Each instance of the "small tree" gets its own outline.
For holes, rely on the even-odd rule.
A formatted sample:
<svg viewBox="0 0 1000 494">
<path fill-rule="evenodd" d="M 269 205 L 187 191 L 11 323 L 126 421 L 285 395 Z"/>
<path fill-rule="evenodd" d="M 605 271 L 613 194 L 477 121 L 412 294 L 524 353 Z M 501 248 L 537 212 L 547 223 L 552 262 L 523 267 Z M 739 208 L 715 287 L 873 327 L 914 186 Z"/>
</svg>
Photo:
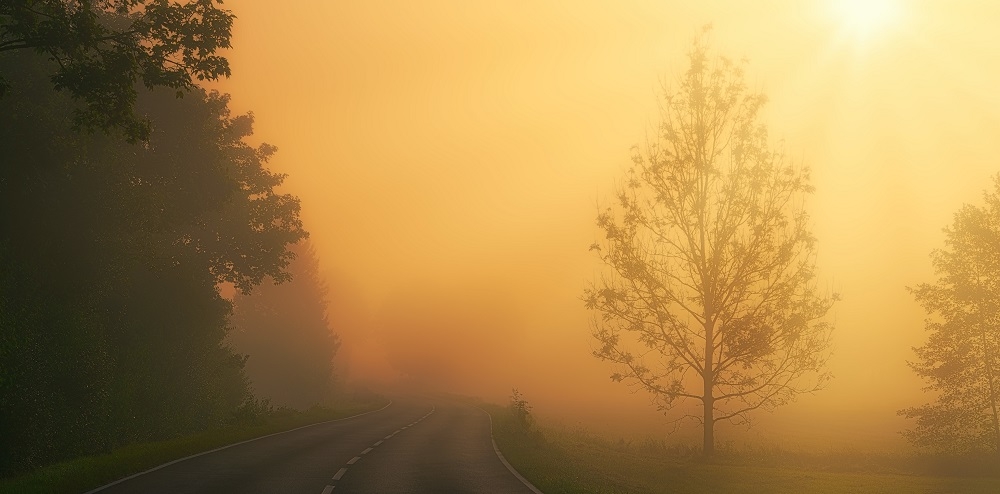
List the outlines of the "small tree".
<svg viewBox="0 0 1000 494">
<path fill-rule="evenodd" d="M 512 394 L 510 397 L 509 409 L 516 423 L 521 430 L 530 430 L 532 423 L 532 418 L 530 412 L 532 407 L 527 401 L 522 393 L 516 388 L 512 388 Z"/>
<path fill-rule="evenodd" d="M 925 323 L 930 335 L 926 345 L 914 349 L 919 360 L 909 366 L 928 383 L 926 390 L 937 394 L 935 402 L 902 410 L 899 414 L 916 419 L 916 427 L 904 433 L 914 444 L 952 453 L 985 452 L 1000 453 L 1000 327 L 1000 175 L 994 181 L 994 191 L 985 193 L 985 206 L 964 205 L 956 214 L 952 226 L 944 229 L 946 247 L 931 253 L 932 263 L 938 278 L 934 284 L 922 284 L 909 290 L 931 317 Z"/>
<path fill-rule="evenodd" d="M 599 344 L 594 355 L 616 365 L 612 379 L 627 382 L 654 395 L 658 408 L 667 412 L 686 399 L 701 402 L 702 414 L 684 413 L 702 424 L 705 455 L 714 453 L 714 426 L 720 419 L 748 424 L 750 411 L 786 404 L 798 394 L 820 389 L 830 376 L 823 372 L 832 327 L 821 320 L 837 298 L 818 295 L 814 281 L 814 241 L 800 198 L 810 191 L 807 170 L 785 165 L 782 154 L 769 148 L 766 127 L 757 121 L 766 97 L 746 89 L 742 66 L 723 57 L 712 58 L 700 36 L 688 54 L 690 65 L 673 92 L 665 88 L 658 138 L 643 151 L 633 148 L 633 163 L 617 196 L 618 209 L 607 208 L 596 220 L 606 239 L 591 246 L 611 272 L 585 289 L 586 306 L 597 313 L 593 335 Z"/>
</svg>

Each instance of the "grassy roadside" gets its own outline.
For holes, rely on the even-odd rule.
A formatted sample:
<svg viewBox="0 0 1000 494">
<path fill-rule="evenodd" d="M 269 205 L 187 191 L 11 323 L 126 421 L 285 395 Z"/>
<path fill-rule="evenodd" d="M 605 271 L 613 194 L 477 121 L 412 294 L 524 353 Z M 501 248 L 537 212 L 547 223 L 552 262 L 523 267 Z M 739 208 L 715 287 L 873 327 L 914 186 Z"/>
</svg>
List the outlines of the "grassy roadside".
<svg viewBox="0 0 1000 494">
<path fill-rule="evenodd" d="M 577 493 L 759 493 L 763 494 L 906 493 L 1000 493 L 1000 477 L 950 477 L 896 473 L 894 469 L 876 465 L 873 471 L 849 468 L 842 472 L 838 466 L 824 467 L 818 461 L 806 461 L 794 467 L 770 465 L 768 460 L 730 455 L 709 463 L 682 451 L 660 451 L 612 441 L 582 432 L 544 428 L 540 431 L 527 432 L 518 428 L 508 408 L 493 405 L 483 405 L 493 415 L 495 439 L 504 456 L 520 473 L 546 494 Z"/>
<path fill-rule="evenodd" d="M 315 408 L 305 411 L 280 409 L 246 424 L 156 442 L 128 445 L 106 454 L 79 458 L 44 467 L 22 476 L 0 480 L 0 493 L 82 493 L 113 481 L 183 457 L 269 434 L 280 432 L 315 423 L 348 417 L 383 407 L 387 401 L 370 402 L 346 405 L 335 408 Z"/>
</svg>

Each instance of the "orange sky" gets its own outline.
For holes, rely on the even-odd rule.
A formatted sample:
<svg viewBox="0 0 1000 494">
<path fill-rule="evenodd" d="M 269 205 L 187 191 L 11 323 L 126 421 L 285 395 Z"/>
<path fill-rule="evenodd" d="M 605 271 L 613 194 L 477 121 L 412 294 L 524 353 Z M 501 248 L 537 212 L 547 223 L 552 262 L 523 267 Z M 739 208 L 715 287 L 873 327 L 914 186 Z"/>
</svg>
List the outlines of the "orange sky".
<svg viewBox="0 0 1000 494">
<path fill-rule="evenodd" d="M 830 366 L 836 377 L 828 389 L 766 417 L 751 435 L 761 440 L 833 438 L 859 445 L 899 445 L 897 409 L 923 402 L 919 382 L 904 364 L 923 337 L 923 313 L 903 287 L 932 280 L 928 253 L 942 244 L 941 230 L 963 202 L 976 201 L 1000 166 L 996 138 L 1000 133 L 1000 2 L 898 0 L 891 16 L 869 26 L 831 6 L 832 0 L 628 1 L 301 1 L 292 8 L 258 0 L 227 3 L 238 15 L 230 58 L 234 76 L 219 87 L 233 95 L 233 109 L 256 113 L 256 137 L 279 146 L 272 167 L 289 175 L 286 188 L 303 198 L 303 215 L 333 285 L 333 317 L 345 339 L 344 358 L 351 352 L 353 378 L 375 372 L 379 358 L 449 389 L 501 400 L 517 385 L 542 416 L 560 416 L 599 429 L 611 423 L 663 433 L 647 398 L 608 381 L 609 367 L 590 356 L 589 316 L 579 299 L 584 285 L 602 269 L 586 249 L 599 233 L 593 219 L 628 163 L 630 146 L 642 143 L 656 118 L 659 81 L 684 69 L 683 53 L 700 26 L 712 22 L 715 51 L 749 61 L 748 81 L 771 97 L 765 119 L 792 159 L 810 165 L 817 191 L 808 201 L 818 242 L 820 282 L 844 294 L 836 310 L 835 352 Z"/>
</svg>

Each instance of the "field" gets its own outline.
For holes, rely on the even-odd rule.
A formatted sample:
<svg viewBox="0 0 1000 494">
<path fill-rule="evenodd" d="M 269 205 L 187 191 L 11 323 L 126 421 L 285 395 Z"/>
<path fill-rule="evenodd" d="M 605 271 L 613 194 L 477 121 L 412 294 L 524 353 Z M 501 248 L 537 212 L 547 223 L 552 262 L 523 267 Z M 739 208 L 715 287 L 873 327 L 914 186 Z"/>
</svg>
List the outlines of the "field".
<svg viewBox="0 0 1000 494">
<path fill-rule="evenodd" d="M 525 431 L 515 425 L 507 408 L 487 407 L 495 420 L 495 438 L 503 454 L 516 469 L 546 494 L 577 493 L 765 493 L 770 494 L 901 493 L 1000 493 L 1000 469 L 992 468 L 983 461 L 951 461 L 947 459 L 911 456 L 867 455 L 859 453 L 824 454 L 791 453 L 782 451 L 727 451 L 710 461 L 703 460 L 696 452 L 682 448 L 673 448 L 652 440 L 640 443 L 609 440 L 580 430 L 541 427 Z"/>
</svg>

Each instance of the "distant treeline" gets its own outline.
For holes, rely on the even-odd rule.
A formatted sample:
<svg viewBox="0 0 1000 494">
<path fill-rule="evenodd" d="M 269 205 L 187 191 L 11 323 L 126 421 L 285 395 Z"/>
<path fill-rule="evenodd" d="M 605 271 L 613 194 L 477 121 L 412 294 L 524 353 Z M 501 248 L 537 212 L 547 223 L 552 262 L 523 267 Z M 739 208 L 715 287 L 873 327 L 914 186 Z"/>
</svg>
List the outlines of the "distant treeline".
<svg viewBox="0 0 1000 494">
<path fill-rule="evenodd" d="M 332 333 L 327 316 L 327 285 L 319 275 L 319 260 L 309 240 L 290 246 L 296 257 L 288 267 L 288 272 L 294 277 L 291 282 L 279 284 L 264 282 L 251 293 L 237 293 L 234 299 L 233 328 L 229 339 L 237 351 L 249 356 L 245 370 L 252 383 L 255 395 L 275 406 L 305 409 L 317 404 L 331 401 L 336 388 L 332 368 L 332 359 L 340 344 L 339 337 Z"/>
<path fill-rule="evenodd" d="M 221 296 L 219 286 L 227 283 L 246 293 L 269 278 L 285 282 L 294 255 L 287 247 L 306 238 L 297 197 L 275 191 L 285 177 L 268 171 L 265 165 L 276 149 L 266 144 L 253 148 L 244 140 L 253 133 L 251 115 L 231 116 L 227 96 L 194 87 L 180 98 L 174 89 L 139 90 L 134 113 L 149 122 L 149 139 L 132 139 L 110 132 L 89 132 L 79 126 L 81 101 L 53 88 L 50 75 L 59 69 L 55 62 L 23 49 L 0 56 L 5 93 L 0 99 L 0 316 L 0 475 L 8 475 L 66 458 L 105 451 L 119 445 L 162 438 L 222 426 L 262 409 L 243 370 L 248 357 L 229 347 L 231 302 Z M 328 364 L 315 386 L 329 388 L 329 363 L 337 344 L 328 331 L 300 344 L 314 347 L 309 365 Z M 283 328 L 285 338 L 298 337 L 292 328 Z"/>
</svg>

